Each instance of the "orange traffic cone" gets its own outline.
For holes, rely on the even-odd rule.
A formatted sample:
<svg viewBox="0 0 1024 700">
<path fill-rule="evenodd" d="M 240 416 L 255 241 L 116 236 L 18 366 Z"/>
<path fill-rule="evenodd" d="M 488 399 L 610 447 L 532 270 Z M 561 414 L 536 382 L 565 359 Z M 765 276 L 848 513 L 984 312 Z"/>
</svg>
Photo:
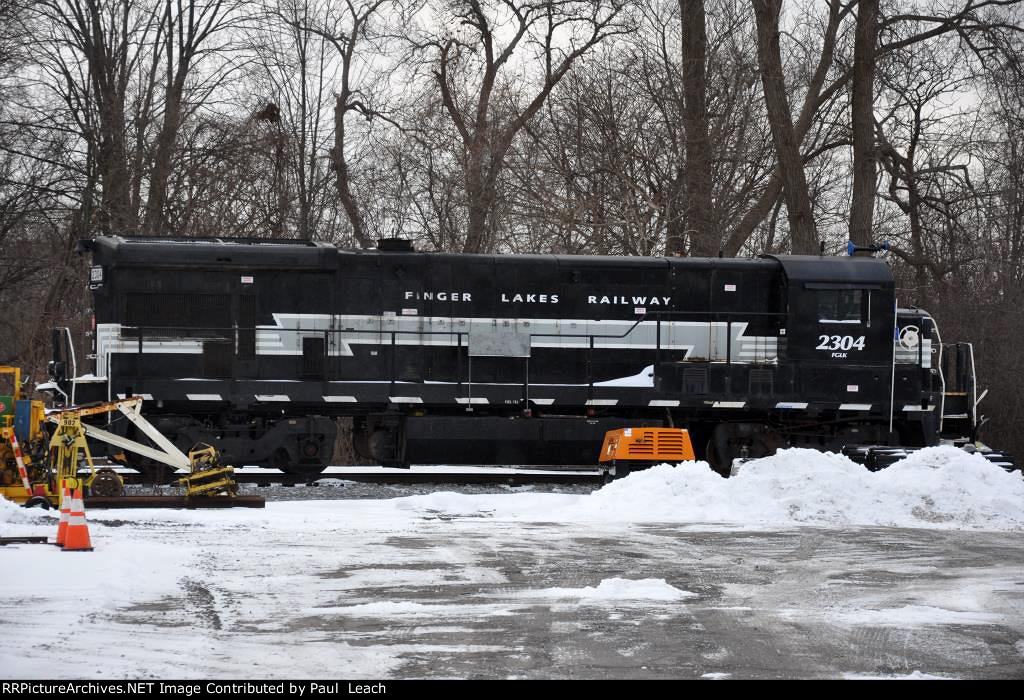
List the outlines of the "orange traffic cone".
<svg viewBox="0 0 1024 700">
<path fill-rule="evenodd" d="M 60 517 L 55 544 L 59 546 L 65 546 L 67 530 L 71 506 L 71 494 L 69 488 L 63 487 L 62 492 L 60 511 Z"/>
<path fill-rule="evenodd" d="M 85 517 L 81 488 L 76 488 L 72 499 L 66 538 L 62 551 L 92 551 L 93 549 Z"/>
</svg>

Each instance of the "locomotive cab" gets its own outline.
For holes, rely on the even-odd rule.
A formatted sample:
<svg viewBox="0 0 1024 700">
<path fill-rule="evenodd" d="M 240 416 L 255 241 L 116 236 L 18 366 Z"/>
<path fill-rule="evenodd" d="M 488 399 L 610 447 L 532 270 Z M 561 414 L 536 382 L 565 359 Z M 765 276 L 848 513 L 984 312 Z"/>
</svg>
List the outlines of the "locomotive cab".
<svg viewBox="0 0 1024 700">
<path fill-rule="evenodd" d="M 851 424 L 858 418 L 888 413 L 892 377 L 894 289 L 891 273 L 884 262 L 869 258 L 833 258 L 810 256 L 778 256 L 784 272 L 787 326 L 784 330 L 785 361 L 792 369 L 796 378 L 794 389 L 799 401 L 837 411 L 837 420 Z M 873 438 L 883 440 L 889 436 L 878 434 Z"/>
<path fill-rule="evenodd" d="M 774 258 L 782 264 L 785 279 L 787 308 L 786 348 L 788 360 L 832 368 L 884 363 L 891 359 L 892 311 L 895 305 L 893 283 L 888 267 L 884 262 L 867 258 L 842 259 L 807 256 L 781 256 Z"/>
</svg>

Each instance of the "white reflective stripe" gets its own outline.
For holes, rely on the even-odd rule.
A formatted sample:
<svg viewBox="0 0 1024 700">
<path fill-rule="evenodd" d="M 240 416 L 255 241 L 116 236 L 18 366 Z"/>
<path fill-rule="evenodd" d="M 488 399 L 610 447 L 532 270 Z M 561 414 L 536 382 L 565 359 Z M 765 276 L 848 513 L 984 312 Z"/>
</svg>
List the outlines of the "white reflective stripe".
<svg viewBox="0 0 1024 700">
<path fill-rule="evenodd" d="M 776 404 L 775 408 L 780 409 L 787 409 L 802 410 L 807 409 L 809 404 L 806 402 L 781 402 Z"/>
<path fill-rule="evenodd" d="M 150 394 L 136 394 L 133 396 L 137 396 L 143 400 L 152 401 L 154 397 Z M 116 394 L 117 398 L 122 400 L 128 398 L 126 394 L 119 393 Z"/>
<path fill-rule="evenodd" d="M 617 399 L 591 399 L 587 401 L 585 405 L 590 406 L 613 406 L 617 405 L 618 401 Z"/>
<path fill-rule="evenodd" d="M 717 401 L 713 403 L 713 408 L 742 408 L 746 405 L 746 401 Z"/>
<path fill-rule="evenodd" d="M 842 404 L 839 406 L 839 410 L 862 411 L 867 411 L 871 409 L 872 404 L 855 404 L 851 403 L 849 404 Z"/>
<path fill-rule="evenodd" d="M 648 405 L 651 407 L 677 407 L 681 404 L 679 400 L 651 400 Z"/>
<path fill-rule="evenodd" d="M 220 394 L 185 394 L 189 400 L 200 401 L 218 401 L 222 400 Z"/>
<path fill-rule="evenodd" d="M 389 401 L 393 403 L 423 403 L 422 397 L 400 396 L 392 396 L 394 397 L 389 397 Z"/>
<path fill-rule="evenodd" d="M 291 401 L 290 397 L 286 395 L 255 395 L 256 400 L 264 402 L 287 402 Z"/>
<path fill-rule="evenodd" d="M 530 401 L 538 405 L 551 405 L 555 403 L 555 399 L 551 398 L 531 398 Z"/>
<path fill-rule="evenodd" d="M 15 433 L 12 431 L 9 438 L 12 446 L 15 459 L 19 473 L 28 496 L 32 496 L 32 490 L 26 467 L 23 461 L 21 449 Z"/>
<path fill-rule="evenodd" d="M 356 397 L 352 396 L 339 396 L 333 395 L 329 396 L 325 395 L 321 397 L 326 401 L 324 402 L 339 403 L 353 403 L 357 402 Z"/>
<path fill-rule="evenodd" d="M 396 314 L 392 311 L 381 315 L 348 315 L 273 313 L 274 324 L 255 327 L 256 355 L 303 355 L 302 340 L 307 337 L 328 338 L 327 355 L 335 357 L 353 357 L 353 345 L 387 346 L 392 344 L 390 333 L 398 331 L 393 344 L 415 346 L 455 346 L 465 344 L 458 336 L 482 330 L 486 332 L 496 325 L 515 324 L 521 333 L 532 335 L 531 346 L 535 348 L 586 347 L 590 339 L 569 334 L 586 333 L 595 322 L 586 319 L 519 318 L 509 317 L 467 317 L 459 318 Z M 774 362 L 778 345 L 777 336 L 746 336 L 749 321 L 731 322 L 717 321 L 665 321 L 622 319 L 607 319 L 601 322 L 601 328 L 615 337 L 593 337 L 594 347 L 605 349 L 651 349 L 678 350 L 698 357 L 722 360 L 731 334 L 733 362 L 744 352 L 750 360 L 760 358 Z M 104 357 L 112 353 L 137 354 L 138 338 L 123 337 L 121 324 L 98 324 L 97 329 L 97 356 Z M 203 353 L 202 341 L 190 337 L 171 340 L 143 340 L 143 353 Z M 655 299 L 663 301 L 662 297 L 647 297 L 643 306 L 649 311 Z"/>
<path fill-rule="evenodd" d="M 68 526 L 83 526 L 87 525 L 87 523 L 84 514 L 77 514 L 71 513 L 68 517 Z"/>
<path fill-rule="evenodd" d="M 489 400 L 485 398 L 473 397 L 457 397 L 456 399 L 457 403 L 465 405 L 468 404 L 489 404 Z"/>
<path fill-rule="evenodd" d="M 906 405 L 903 407 L 903 411 L 910 412 L 923 412 L 932 411 L 934 408 L 934 406 L 930 406 L 926 408 L 922 408 L 919 404 L 913 404 L 911 405 Z"/>
</svg>

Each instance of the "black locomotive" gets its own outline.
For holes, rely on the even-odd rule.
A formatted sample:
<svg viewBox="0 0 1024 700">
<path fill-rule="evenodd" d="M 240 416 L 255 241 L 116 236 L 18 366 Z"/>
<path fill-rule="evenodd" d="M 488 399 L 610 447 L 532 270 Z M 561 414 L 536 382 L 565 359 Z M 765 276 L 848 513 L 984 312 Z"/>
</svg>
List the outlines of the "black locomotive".
<svg viewBox="0 0 1024 700">
<path fill-rule="evenodd" d="M 757 456 L 787 445 L 832 449 L 865 444 L 929 445 L 945 437 L 968 437 L 974 427 L 969 346 L 943 350 L 935 324 L 924 310 L 897 310 L 893 280 L 885 261 L 861 257 L 769 256 L 759 259 L 463 255 L 415 252 L 401 241 L 384 242 L 376 251 L 351 251 L 305 241 L 136 239 L 106 237 L 82 243 L 92 255 L 90 282 L 95 306 L 94 372 L 61 385 L 78 402 L 141 394 L 149 420 L 184 449 L 199 441 L 217 445 L 228 463 L 266 465 L 298 473 L 317 471 L 330 462 L 340 418 L 350 418 L 355 449 L 365 460 L 383 464 L 593 464 L 606 429 L 671 425 L 689 428 L 699 456 L 723 466 L 739 455 Z M 949 409 L 952 395 L 964 396 L 963 409 Z M 64 347 L 53 366 L 65 366 L 70 348 Z M 956 359 L 956 371 L 941 370 Z"/>
</svg>

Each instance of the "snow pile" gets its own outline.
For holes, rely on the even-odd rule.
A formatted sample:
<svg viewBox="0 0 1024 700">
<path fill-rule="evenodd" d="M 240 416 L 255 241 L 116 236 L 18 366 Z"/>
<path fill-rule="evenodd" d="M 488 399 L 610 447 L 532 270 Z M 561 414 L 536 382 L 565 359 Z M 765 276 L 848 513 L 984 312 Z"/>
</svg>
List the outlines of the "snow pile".
<svg viewBox="0 0 1024 700">
<path fill-rule="evenodd" d="M 923 449 L 887 469 L 873 473 L 841 455 L 804 449 L 781 450 L 774 456 L 746 462 L 739 474 L 728 480 L 711 471 L 705 462 L 687 462 L 675 467 L 665 464 L 634 473 L 577 502 L 565 515 L 571 519 L 601 520 L 719 522 L 753 525 L 867 525 L 961 529 L 1024 529 L 1024 481 L 1019 473 L 1008 473 L 981 457 L 949 446 Z"/>
<path fill-rule="evenodd" d="M 616 577 L 602 580 L 598 586 L 594 587 L 589 586 L 581 588 L 551 588 L 525 592 L 521 596 L 532 598 L 570 598 L 577 599 L 581 602 L 623 601 L 647 600 L 652 601 L 677 601 L 696 596 L 697 594 L 679 589 L 669 584 L 663 579 L 645 579 L 635 580 Z"/>
<path fill-rule="evenodd" d="M 983 530 L 1024 530 L 1024 483 L 1019 472 L 1009 473 L 978 455 L 950 447 L 925 448 L 884 470 L 873 473 L 842 455 L 795 448 L 780 451 L 774 456 L 745 462 L 737 476 L 727 479 L 712 471 L 705 462 L 685 462 L 675 466 L 664 464 L 633 473 L 588 495 L 523 494 L 509 495 L 469 495 L 443 492 L 400 499 L 395 508 L 415 512 L 428 519 L 494 518 L 500 520 L 547 522 L 678 522 L 752 527 L 833 526 L 872 526 Z"/>
<path fill-rule="evenodd" d="M 0 496 L 0 531 L 4 530 L 3 525 L 8 524 L 15 524 L 19 525 L 30 524 L 45 524 L 51 520 L 44 510 L 40 509 L 27 509 Z"/>
</svg>

